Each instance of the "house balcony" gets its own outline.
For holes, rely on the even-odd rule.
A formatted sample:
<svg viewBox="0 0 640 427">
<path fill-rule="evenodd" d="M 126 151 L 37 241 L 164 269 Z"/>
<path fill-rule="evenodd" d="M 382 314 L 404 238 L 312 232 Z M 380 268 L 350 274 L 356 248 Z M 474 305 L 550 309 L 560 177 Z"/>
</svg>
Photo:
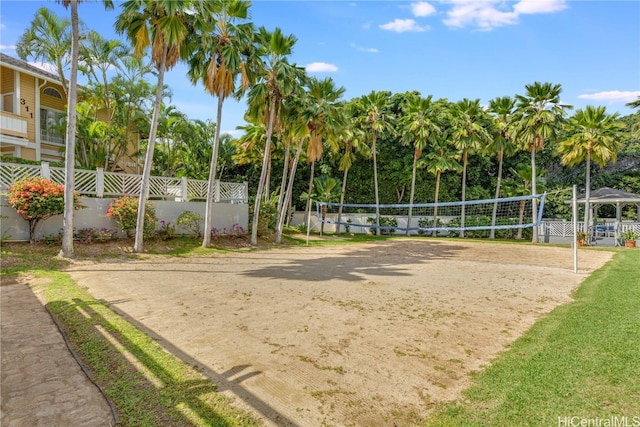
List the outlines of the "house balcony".
<svg viewBox="0 0 640 427">
<path fill-rule="evenodd" d="M 28 139 L 27 130 L 27 120 L 18 115 L 4 111 L 0 111 L 0 133 L 11 137 L 22 138 L 26 140 Z"/>
</svg>

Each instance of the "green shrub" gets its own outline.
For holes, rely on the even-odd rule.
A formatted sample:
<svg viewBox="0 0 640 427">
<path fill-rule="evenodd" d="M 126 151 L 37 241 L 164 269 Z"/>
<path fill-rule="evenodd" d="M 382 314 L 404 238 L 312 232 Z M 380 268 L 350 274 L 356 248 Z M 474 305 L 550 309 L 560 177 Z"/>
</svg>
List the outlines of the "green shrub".
<svg viewBox="0 0 640 427">
<path fill-rule="evenodd" d="M 197 213 L 190 211 L 184 211 L 177 217 L 177 225 L 185 228 L 195 235 L 199 238 L 202 237 L 202 221 L 204 220 L 203 216 Z"/>
<path fill-rule="evenodd" d="M 379 219 L 379 223 L 380 227 L 393 227 L 388 229 L 382 228 L 380 230 L 380 235 L 392 235 L 397 231 L 396 228 L 392 228 L 398 226 L 397 219 L 393 217 L 385 217 L 381 216 Z M 376 217 L 367 217 L 367 223 L 372 224 L 376 224 Z M 370 228 L 369 230 L 371 234 L 376 234 L 376 228 Z"/>
</svg>

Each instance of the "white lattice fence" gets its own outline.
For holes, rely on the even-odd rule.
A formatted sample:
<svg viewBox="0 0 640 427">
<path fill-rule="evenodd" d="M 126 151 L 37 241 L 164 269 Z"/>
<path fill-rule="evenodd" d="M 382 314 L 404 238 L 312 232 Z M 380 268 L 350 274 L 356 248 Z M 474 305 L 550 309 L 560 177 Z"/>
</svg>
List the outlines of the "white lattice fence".
<svg viewBox="0 0 640 427">
<path fill-rule="evenodd" d="M 207 192 L 208 186 L 208 182 L 200 180 L 187 180 L 187 188 L 188 198 L 195 200 L 202 199 L 202 200 L 206 199 Z"/>
<path fill-rule="evenodd" d="M 5 189 L 14 182 L 25 178 L 41 176 L 40 167 L 41 166 L 16 164 L 3 164 L 0 168 L 0 181 L 1 189 Z"/>
<path fill-rule="evenodd" d="M 244 191 L 244 185 L 236 183 L 219 183 L 219 201 L 229 201 L 242 200 L 245 198 Z"/>
<path fill-rule="evenodd" d="M 82 195 L 90 195 L 100 197 L 137 196 L 140 192 L 142 176 L 138 175 L 109 172 L 104 172 L 102 168 L 92 171 L 75 169 L 75 191 Z M 194 180 L 183 178 L 159 177 L 150 177 L 150 192 L 149 197 L 154 198 L 189 200 L 205 200 L 209 182 L 202 180 Z M 44 162 L 40 165 L 28 165 L 9 163 L 0 163 L 0 191 L 5 189 L 15 181 L 29 177 L 43 176 L 57 183 L 65 183 L 64 168 L 50 167 L 48 163 Z M 216 181 L 217 187 L 214 199 L 217 202 L 246 203 L 246 183 L 222 183 Z"/>
</svg>

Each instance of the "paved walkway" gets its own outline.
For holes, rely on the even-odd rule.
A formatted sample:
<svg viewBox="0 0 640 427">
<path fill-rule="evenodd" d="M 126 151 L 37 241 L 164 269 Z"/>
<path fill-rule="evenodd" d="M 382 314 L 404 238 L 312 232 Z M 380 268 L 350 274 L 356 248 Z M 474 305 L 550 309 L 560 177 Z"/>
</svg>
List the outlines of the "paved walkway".
<svg viewBox="0 0 640 427">
<path fill-rule="evenodd" d="M 85 375 L 68 350 L 60 333 L 40 301 L 28 285 L 17 283 L 13 278 L 1 277 L 0 282 L 0 370 L 0 423 L 3 427 L 64 426 L 81 427 L 114 425 L 112 413 L 104 397 Z"/>
</svg>

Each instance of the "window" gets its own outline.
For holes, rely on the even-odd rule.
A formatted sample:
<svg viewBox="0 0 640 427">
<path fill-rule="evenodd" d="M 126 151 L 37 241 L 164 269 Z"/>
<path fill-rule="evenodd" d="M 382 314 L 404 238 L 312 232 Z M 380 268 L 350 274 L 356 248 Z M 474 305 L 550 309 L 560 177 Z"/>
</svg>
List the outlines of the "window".
<svg viewBox="0 0 640 427">
<path fill-rule="evenodd" d="M 59 99 L 62 99 L 62 96 L 59 91 L 54 88 L 50 87 L 48 87 L 43 90 L 43 94 Z"/>
<path fill-rule="evenodd" d="M 12 93 L 8 93 L 6 94 L 2 94 L 2 111 L 5 111 L 10 113 L 14 113 L 14 94 Z"/>
<path fill-rule="evenodd" d="M 40 124 L 41 138 L 42 140 L 50 143 L 63 144 L 65 143 L 64 137 L 65 127 L 65 113 L 58 111 L 41 108 L 40 111 Z"/>
</svg>

